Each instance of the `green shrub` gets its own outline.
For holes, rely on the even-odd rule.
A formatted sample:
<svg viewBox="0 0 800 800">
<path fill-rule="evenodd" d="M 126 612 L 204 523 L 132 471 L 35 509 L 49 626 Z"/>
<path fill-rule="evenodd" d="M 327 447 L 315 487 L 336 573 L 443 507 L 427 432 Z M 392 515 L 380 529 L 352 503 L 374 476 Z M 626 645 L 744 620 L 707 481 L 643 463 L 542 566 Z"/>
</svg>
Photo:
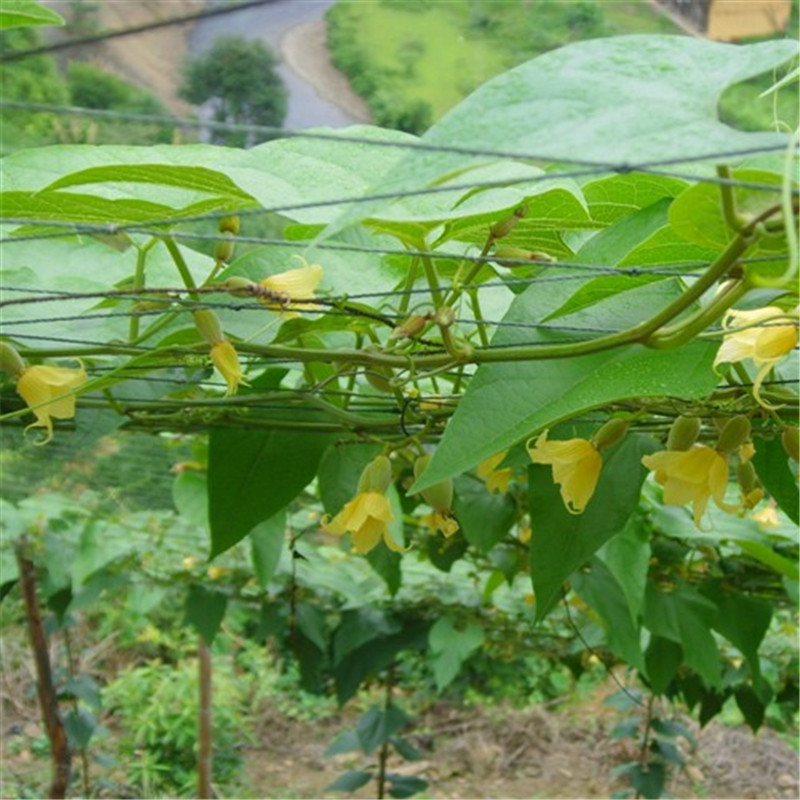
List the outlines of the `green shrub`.
<svg viewBox="0 0 800 800">
<path fill-rule="evenodd" d="M 193 796 L 196 785 L 198 696 L 198 668 L 195 660 L 188 660 L 176 665 L 155 663 L 125 671 L 103 691 L 103 706 L 113 713 L 124 731 L 120 739 L 120 761 L 127 756 L 127 780 L 143 797 L 160 793 L 177 793 L 181 796 Z M 215 664 L 213 706 L 213 763 L 215 784 L 229 785 L 236 780 L 242 761 L 239 749 L 244 742 L 243 693 L 230 671 Z"/>
</svg>

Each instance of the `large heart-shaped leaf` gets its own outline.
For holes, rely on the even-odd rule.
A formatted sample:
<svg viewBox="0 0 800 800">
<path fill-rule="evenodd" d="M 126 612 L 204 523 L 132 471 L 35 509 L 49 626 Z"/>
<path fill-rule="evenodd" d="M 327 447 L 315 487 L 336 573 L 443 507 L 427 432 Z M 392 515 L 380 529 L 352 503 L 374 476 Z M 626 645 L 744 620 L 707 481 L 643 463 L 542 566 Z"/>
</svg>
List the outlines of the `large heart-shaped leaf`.
<svg viewBox="0 0 800 800">
<path fill-rule="evenodd" d="M 792 41 L 772 41 L 743 46 L 724 44 L 686 36 L 637 35 L 577 42 L 543 55 L 488 81 L 425 133 L 421 141 L 428 145 L 508 152 L 569 165 L 573 161 L 631 165 L 671 159 L 688 161 L 697 156 L 785 144 L 787 136 L 774 133 L 744 133 L 720 122 L 716 113 L 720 97 L 728 86 L 778 67 L 794 56 L 798 48 Z M 486 159 L 486 155 L 418 150 L 402 158 L 371 190 L 378 195 L 416 190 Z M 359 205 L 342 216 L 327 233 L 376 214 L 381 201 Z"/>
</svg>

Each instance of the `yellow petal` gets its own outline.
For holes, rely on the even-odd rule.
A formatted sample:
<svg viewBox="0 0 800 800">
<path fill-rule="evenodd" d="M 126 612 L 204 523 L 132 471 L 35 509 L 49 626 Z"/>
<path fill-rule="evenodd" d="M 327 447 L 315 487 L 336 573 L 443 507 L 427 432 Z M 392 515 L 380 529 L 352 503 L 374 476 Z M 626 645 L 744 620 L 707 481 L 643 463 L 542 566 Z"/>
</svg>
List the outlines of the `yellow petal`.
<svg viewBox="0 0 800 800">
<path fill-rule="evenodd" d="M 17 391 L 31 409 L 37 421 L 28 426 L 26 430 L 32 427 L 46 427 L 47 436 L 38 444 L 44 444 L 52 438 L 53 432 L 51 418 L 68 419 L 75 416 L 75 396 L 74 391 L 87 381 L 86 371 L 82 367 L 77 369 L 38 365 L 24 369 L 17 382 Z"/>
<path fill-rule="evenodd" d="M 316 289 L 323 277 L 323 270 L 320 265 L 312 264 L 273 275 L 261 281 L 261 285 L 277 295 L 284 302 L 278 303 L 265 299 L 261 301 L 273 310 L 280 310 L 286 308 L 292 308 L 314 310 L 320 307 L 313 303 L 293 303 L 294 300 L 306 300 L 313 297 Z"/>
<path fill-rule="evenodd" d="M 245 383 L 243 373 L 240 366 L 237 353 L 233 345 L 227 340 L 223 340 L 213 345 L 210 351 L 210 356 L 215 366 L 227 383 L 226 395 L 230 395 L 235 394 L 240 384 Z"/>
</svg>

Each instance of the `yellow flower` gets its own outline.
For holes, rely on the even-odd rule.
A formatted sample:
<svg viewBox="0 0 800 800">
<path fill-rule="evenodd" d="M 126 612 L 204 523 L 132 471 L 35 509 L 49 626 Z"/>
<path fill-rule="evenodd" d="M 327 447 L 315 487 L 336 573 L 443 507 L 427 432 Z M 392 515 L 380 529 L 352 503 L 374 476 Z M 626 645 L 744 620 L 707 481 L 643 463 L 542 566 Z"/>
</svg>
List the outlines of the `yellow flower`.
<svg viewBox="0 0 800 800">
<path fill-rule="evenodd" d="M 212 346 L 210 350 L 210 357 L 215 366 L 225 380 L 227 384 L 226 396 L 235 394 L 240 383 L 245 383 L 242 371 L 239 362 L 237 353 L 233 345 L 228 340 L 223 339 Z"/>
<path fill-rule="evenodd" d="M 449 537 L 456 533 L 459 529 L 459 524 L 452 514 L 452 512 L 444 511 L 433 511 L 435 512 L 423 516 L 422 521 L 433 531 L 440 531 L 445 537 Z"/>
<path fill-rule="evenodd" d="M 774 502 L 770 502 L 770 504 L 766 505 L 761 511 L 751 514 L 749 518 L 757 522 L 758 522 L 762 529 L 770 527 L 780 527 L 780 522 Z"/>
<path fill-rule="evenodd" d="M 602 467 L 602 457 L 596 446 L 590 441 L 578 438 L 568 440 L 548 442 L 546 430 L 537 440 L 533 446 L 529 440 L 527 447 L 529 455 L 534 463 L 552 464 L 554 482 L 561 485 L 561 496 L 569 513 L 576 514 L 582 513 L 593 495 Z"/>
<path fill-rule="evenodd" d="M 687 451 L 663 451 L 643 457 L 642 462 L 645 466 L 655 472 L 655 480 L 664 487 L 664 502 L 671 505 L 681 505 L 692 502 L 695 525 L 699 527 L 710 497 L 721 508 L 728 510 L 724 502 L 724 496 L 727 488 L 729 472 L 728 462 L 725 457 L 715 450 L 705 445 L 696 445 Z"/>
<path fill-rule="evenodd" d="M 352 533 L 354 549 L 359 553 L 367 553 L 376 547 L 382 538 L 389 549 L 400 552 L 404 551 L 403 547 L 397 544 L 388 528 L 388 523 L 394 519 L 388 498 L 383 493 L 376 491 L 362 491 L 342 509 L 332 520 L 323 519 L 322 526 L 325 531 L 337 535 L 341 535 L 348 531 Z"/>
<path fill-rule="evenodd" d="M 790 316 L 796 316 L 796 311 L 789 314 L 776 306 L 770 306 L 750 311 L 729 311 L 723 320 L 723 328 L 732 329 L 748 326 L 743 330 L 735 330 L 724 337 L 723 342 L 715 358 L 714 366 L 724 362 L 736 362 L 750 358 L 759 370 L 754 382 L 753 389 L 754 396 L 761 405 L 768 408 L 772 407 L 760 398 L 760 388 L 765 377 L 773 366 L 796 347 L 798 343 L 798 323 L 777 324 L 776 320 Z"/>
<path fill-rule="evenodd" d="M 28 426 L 26 430 L 32 427 L 46 427 L 47 436 L 36 444 L 46 444 L 53 436 L 53 427 L 51 418 L 64 419 L 74 418 L 76 401 L 74 390 L 86 383 L 87 375 L 82 366 L 78 369 L 36 365 L 24 369 L 18 378 L 17 391 L 31 409 L 37 421 Z"/>
<path fill-rule="evenodd" d="M 320 307 L 313 303 L 301 303 L 292 301 L 299 300 L 306 300 L 313 297 L 316 289 L 323 277 L 323 268 L 317 264 L 309 265 L 305 263 L 302 267 L 275 274 L 261 281 L 260 285 L 276 295 L 276 299 L 262 298 L 261 302 L 273 310 L 299 309 L 315 310 Z M 291 317 L 299 315 L 290 312 Z"/>
<path fill-rule="evenodd" d="M 512 468 L 495 469 L 503 460 L 506 456 L 508 451 L 503 451 L 483 461 L 476 469 L 477 475 L 485 481 L 489 492 L 505 494 L 512 475 Z"/>
</svg>

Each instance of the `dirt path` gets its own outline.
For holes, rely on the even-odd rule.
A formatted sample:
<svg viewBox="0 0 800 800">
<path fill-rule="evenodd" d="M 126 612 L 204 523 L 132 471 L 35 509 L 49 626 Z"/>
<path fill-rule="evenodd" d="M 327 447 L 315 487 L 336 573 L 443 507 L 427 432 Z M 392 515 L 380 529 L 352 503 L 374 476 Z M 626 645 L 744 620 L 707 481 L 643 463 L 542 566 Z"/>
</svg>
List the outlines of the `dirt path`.
<svg viewBox="0 0 800 800">
<path fill-rule="evenodd" d="M 354 93 L 346 77 L 332 65 L 326 42 L 326 27 L 324 19 L 300 24 L 289 30 L 280 40 L 280 49 L 282 58 L 291 69 L 314 87 L 317 94 L 322 98 L 338 106 L 358 121 L 367 122 L 371 119 L 369 111 L 364 100 Z"/>
</svg>

